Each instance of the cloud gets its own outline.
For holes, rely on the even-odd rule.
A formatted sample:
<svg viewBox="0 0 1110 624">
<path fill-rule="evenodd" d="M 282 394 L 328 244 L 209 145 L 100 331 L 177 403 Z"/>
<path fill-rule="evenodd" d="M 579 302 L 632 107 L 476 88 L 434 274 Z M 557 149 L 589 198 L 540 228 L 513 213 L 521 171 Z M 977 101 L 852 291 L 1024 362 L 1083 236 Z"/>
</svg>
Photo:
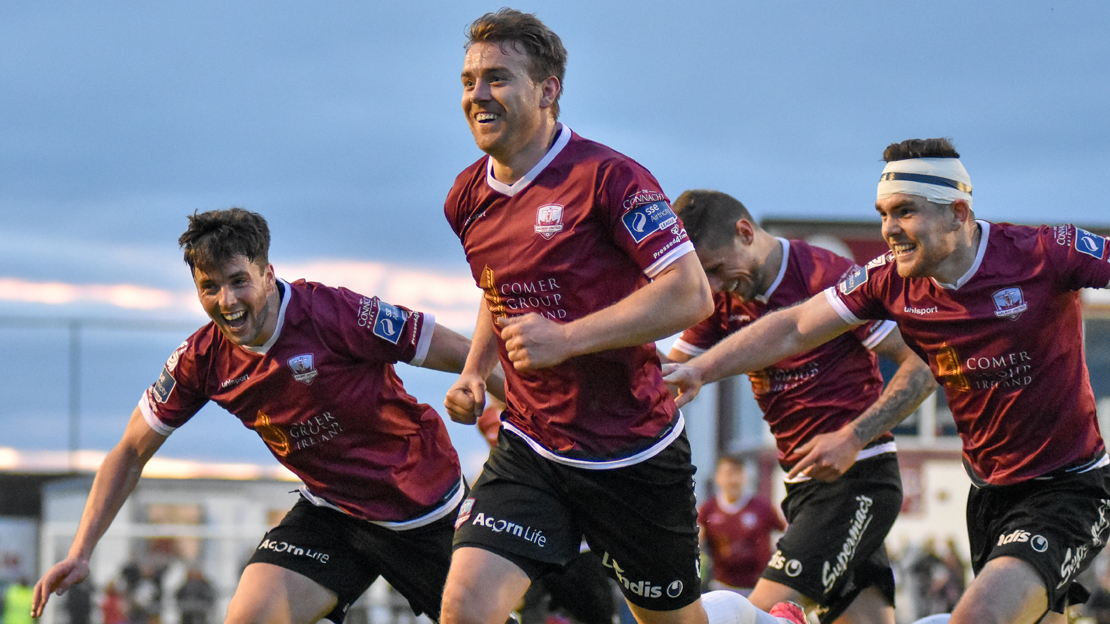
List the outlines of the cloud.
<svg viewBox="0 0 1110 624">
<path fill-rule="evenodd" d="M 280 277 L 287 280 L 306 279 L 334 286 L 342 286 L 365 295 L 375 295 L 384 300 L 435 315 L 438 323 L 462 331 L 472 330 L 481 295 L 469 275 L 460 272 L 444 273 L 377 262 L 346 260 L 314 260 L 280 265 L 277 269 Z M 35 281 L 13 277 L 0 277 L 0 303 L 25 304 L 44 307 L 48 310 L 64 307 L 80 311 L 92 305 L 104 310 L 159 312 L 162 317 L 169 314 L 194 318 L 203 314 L 197 304 L 195 291 L 165 289 L 127 283 L 109 284 L 82 284 L 59 281 Z"/>
</svg>

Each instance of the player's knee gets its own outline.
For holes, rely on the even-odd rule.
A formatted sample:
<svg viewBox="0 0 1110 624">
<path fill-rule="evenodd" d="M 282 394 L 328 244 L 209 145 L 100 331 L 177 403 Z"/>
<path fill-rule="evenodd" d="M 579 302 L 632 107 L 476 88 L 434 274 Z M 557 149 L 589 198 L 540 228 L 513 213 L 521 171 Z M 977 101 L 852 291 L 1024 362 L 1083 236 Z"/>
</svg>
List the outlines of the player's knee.
<svg viewBox="0 0 1110 624">
<path fill-rule="evenodd" d="M 487 615 L 489 596 L 484 596 L 473 586 L 463 583 L 449 583 L 444 588 L 443 598 L 441 608 L 440 624 L 487 624 Z"/>
<path fill-rule="evenodd" d="M 706 614 L 708 624 L 755 624 L 758 611 L 747 598 L 735 592 L 719 590 L 705 593 L 701 597 L 701 602 Z"/>
</svg>

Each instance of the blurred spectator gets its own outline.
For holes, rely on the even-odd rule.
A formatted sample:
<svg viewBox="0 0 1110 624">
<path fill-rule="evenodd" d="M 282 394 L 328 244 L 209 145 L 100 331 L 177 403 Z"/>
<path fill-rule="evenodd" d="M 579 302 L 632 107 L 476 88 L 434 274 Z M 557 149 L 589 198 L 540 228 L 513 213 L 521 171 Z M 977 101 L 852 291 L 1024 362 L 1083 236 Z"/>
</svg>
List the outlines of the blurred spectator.
<svg viewBox="0 0 1110 624">
<path fill-rule="evenodd" d="M 93 588 L 90 583 L 83 583 L 73 586 L 65 595 L 63 605 L 69 619 L 69 624 L 90 624 L 92 611 L 92 598 Z"/>
<path fill-rule="evenodd" d="M 128 612 L 130 624 L 160 624 L 162 605 L 162 590 L 160 573 L 150 563 L 145 563 L 140 566 L 141 576 L 135 585 L 131 588 L 128 596 L 129 608 Z"/>
<path fill-rule="evenodd" d="M 186 574 L 185 581 L 177 591 L 175 595 L 181 615 L 181 624 L 208 624 L 208 620 L 214 606 L 216 597 L 213 587 L 200 570 L 195 568 L 190 568 Z"/>
<path fill-rule="evenodd" d="M 104 594 L 100 602 L 101 624 L 127 624 L 129 620 L 127 614 L 128 610 L 127 601 L 124 593 L 116 582 L 112 581 L 105 587 Z"/>
<path fill-rule="evenodd" d="M 772 533 L 785 530 L 786 524 L 768 499 L 747 493 L 747 480 L 743 462 L 736 457 L 723 456 L 718 461 L 714 479 L 717 491 L 716 496 L 705 503 L 699 510 L 698 522 L 701 527 L 703 548 L 707 549 L 712 565 L 711 589 L 735 589 L 747 595 L 759 579 L 772 554 Z"/>
<path fill-rule="evenodd" d="M 2 624 L 32 624 L 33 620 L 30 614 L 32 606 L 33 590 L 27 578 L 22 578 L 8 585 L 3 595 Z"/>
<path fill-rule="evenodd" d="M 958 552 L 959 548 L 954 539 L 949 537 L 946 544 L 947 548 L 943 561 L 946 569 L 947 577 L 942 591 L 946 607 L 943 612 L 950 613 L 953 609 L 966 588 L 966 579 L 967 565 Z"/>
<path fill-rule="evenodd" d="M 907 562 L 913 608 L 914 618 L 919 619 L 930 615 L 949 612 L 949 608 L 945 594 L 945 588 L 948 578 L 948 570 L 943 559 L 937 554 L 934 539 L 928 538 L 916 556 Z"/>
</svg>

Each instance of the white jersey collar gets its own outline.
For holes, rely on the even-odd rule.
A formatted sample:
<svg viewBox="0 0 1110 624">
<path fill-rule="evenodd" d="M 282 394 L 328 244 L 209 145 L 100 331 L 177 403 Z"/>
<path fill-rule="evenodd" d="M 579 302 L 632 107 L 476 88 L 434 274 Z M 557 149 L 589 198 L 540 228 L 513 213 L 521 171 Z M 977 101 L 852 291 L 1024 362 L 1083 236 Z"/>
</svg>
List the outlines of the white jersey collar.
<svg viewBox="0 0 1110 624">
<path fill-rule="evenodd" d="M 789 240 L 778 237 L 774 237 L 779 241 L 782 246 L 783 253 L 780 268 L 775 280 L 765 293 L 756 296 L 755 300 L 761 303 L 766 303 L 773 294 L 784 278 L 787 267 L 790 250 L 790 244 Z"/>
<path fill-rule="evenodd" d="M 258 346 L 241 346 L 245 349 L 254 353 L 262 354 L 266 354 L 271 347 L 275 344 L 279 337 L 282 329 L 287 308 L 292 296 L 292 288 L 287 282 L 279 278 L 277 280 L 281 286 L 281 302 L 276 327 L 271 337 L 264 345 Z"/>
<path fill-rule="evenodd" d="M 502 194 L 512 197 L 527 187 L 563 149 L 568 143 L 572 134 L 571 129 L 564 124 L 560 124 L 559 133 L 552 146 L 540 161 L 524 176 L 511 185 L 506 184 L 495 179 L 493 172 L 493 157 L 487 157 L 487 174 L 486 179 L 489 186 L 494 190 Z"/>
<path fill-rule="evenodd" d="M 956 284 L 948 284 L 937 281 L 935 278 L 930 278 L 940 287 L 944 289 L 957 290 L 967 283 L 975 274 L 981 265 L 985 252 L 987 248 L 991 224 L 988 221 L 976 220 L 981 229 L 980 241 L 974 262 L 967 272 L 957 280 Z"/>
</svg>

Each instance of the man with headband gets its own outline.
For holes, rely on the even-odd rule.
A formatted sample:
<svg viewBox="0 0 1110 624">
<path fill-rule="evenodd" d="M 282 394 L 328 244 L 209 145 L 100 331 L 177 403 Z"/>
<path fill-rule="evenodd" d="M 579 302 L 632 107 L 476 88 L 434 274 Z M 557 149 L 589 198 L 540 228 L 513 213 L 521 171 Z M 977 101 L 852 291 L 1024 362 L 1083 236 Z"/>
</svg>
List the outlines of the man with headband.
<svg viewBox="0 0 1110 624">
<path fill-rule="evenodd" d="M 741 530 L 742 511 L 721 496 L 705 504 L 698 516 L 715 556 L 714 575 L 737 588 L 753 588 L 748 597 L 753 604 L 764 609 L 787 599 L 811 609 L 822 623 L 894 624 L 895 577 L 883 542 L 902 508 L 903 500 L 895 441 L 888 429 L 911 412 L 937 388 L 928 367 L 904 342 L 894 321 L 880 319 L 859 325 L 822 345 L 749 373 L 752 390 L 775 439 L 780 467 L 787 472 L 783 510 L 789 525 L 774 551 L 753 565 L 748 549 L 728 545 Z M 792 306 L 839 283 L 857 264 L 806 242 L 775 237 L 758 225 L 744 205 L 728 194 L 698 189 L 683 192 L 672 205 L 685 226 L 714 293 L 715 310 L 709 318 L 684 331 L 667 357 L 672 362 L 685 362 L 705 352 L 734 332 L 779 309 Z M 899 367 L 884 388 L 877 355 Z M 730 561 L 722 561 L 722 551 L 731 551 Z"/>
<path fill-rule="evenodd" d="M 703 383 L 759 368 L 829 340 L 868 319 L 895 319 L 907 344 L 926 360 L 945 393 L 963 443 L 964 463 L 973 482 L 966 516 L 975 577 L 950 618 L 962 624 L 1063 622 L 1066 605 L 1085 601 L 1085 590 L 1074 581 L 1100 551 L 1110 528 L 1110 465 L 1097 424 L 1094 398 L 1083 356 L 1079 288 L 1110 286 L 1110 240 L 1070 225 L 1030 227 L 976 220 L 972 211 L 972 185 L 955 149 L 945 139 L 911 140 L 888 146 L 876 202 L 889 252 L 847 275 L 842 282 L 799 305 L 767 316 L 686 364 L 668 366 L 666 380 L 679 391 L 679 406 L 691 400 Z"/>
</svg>

